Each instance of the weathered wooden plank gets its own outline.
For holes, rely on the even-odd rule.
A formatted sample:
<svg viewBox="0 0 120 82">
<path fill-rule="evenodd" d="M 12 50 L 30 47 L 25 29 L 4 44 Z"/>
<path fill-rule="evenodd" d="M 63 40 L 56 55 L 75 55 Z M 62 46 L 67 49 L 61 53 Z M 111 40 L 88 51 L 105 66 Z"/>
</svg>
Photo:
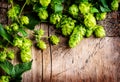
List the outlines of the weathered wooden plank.
<svg viewBox="0 0 120 82">
<path fill-rule="evenodd" d="M 65 46 L 67 46 L 66 44 L 67 40 L 64 38 L 60 36 L 61 37 L 61 41 L 59 45 L 54 45 L 51 47 L 52 57 L 52 82 L 119 82 L 120 80 L 120 79 L 118 79 L 120 76 L 116 74 L 118 74 L 120 73 L 118 68 L 119 68 L 120 64 L 119 66 L 120 48 L 120 46 L 119 41 L 120 43 L 120 38 L 118 37 L 114 38 L 116 37 L 110 38 L 111 37 L 106 37 L 102 39 L 94 38 L 93 37 L 82 40 L 79 45 L 74 48 L 71 49 Z M 53 33 L 54 35 L 55 31 L 52 27 L 50 31 L 52 35 Z"/>
<path fill-rule="evenodd" d="M 8 2 L 3 0 L 4 1 L 0 1 L 0 8 L 6 8 L 7 10 L 8 6 Z"/>
<path fill-rule="evenodd" d="M 32 60 L 33 58 L 32 69 L 31 70 L 25 73 L 24 73 L 22 82 L 42 82 L 43 76 L 42 72 L 43 73 L 42 65 L 43 67 L 43 59 L 42 55 L 43 55 L 41 50 L 36 48 L 35 46 L 36 44 L 36 40 L 35 42 L 33 35 L 32 37 L 33 33 L 32 35 L 33 31 L 29 31 L 30 35 L 31 33 L 30 37 L 33 41 L 32 52 L 32 57 L 33 55 Z M 40 25 L 38 25 L 34 28 L 36 29 L 40 29 Z"/>
<path fill-rule="evenodd" d="M 7 24 L 7 12 L 6 14 L 7 10 L 3 8 L 0 8 L 0 23 L 4 25 Z"/>
<path fill-rule="evenodd" d="M 115 40 L 116 40 L 115 38 L 111 39 L 112 38 L 104 38 L 106 39 L 98 40 L 93 40 L 87 39 L 89 40 L 83 40 L 78 47 L 77 47 L 73 49 L 64 49 L 63 53 L 62 54 L 58 51 L 57 55 L 59 56 L 54 59 L 53 60 L 53 67 L 52 67 L 54 71 L 53 75 L 56 77 L 56 74 L 60 73 L 58 72 L 62 73 L 58 75 L 59 77 L 62 76 L 62 77 L 66 76 L 66 78 L 62 81 L 69 82 L 75 82 L 74 79 L 77 82 L 79 82 L 80 78 L 84 80 L 86 81 L 84 82 L 90 82 L 92 81 L 88 80 L 90 78 L 96 82 L 120 82 L 116 80 L 117 75 L 116 77 L 117 70 L 116 72 L 117 65 L 119 61 L 119 60 L 116 59 L 120 56 L 120 54 L 119 50 L 117 50 L 113 47 L 116 47 L 116 44 L 111 43 L 116 41 L 112 41 Z M 91 41 L 91 43 L 88 43 L 88 41 Z M 117 41 L 119 42 L 120 40 L 119 41 L 117 37 Z M 54 52 L 54 47 L 53 49 L 53 54 Z M 73 81 L 69 81 L 72 79 Z M 119 49 L 120 47 L 120 46 L 118 47 Z M 55 67 L 58 66 L 58 68 Z M 75 77 L 77 78 L 72 78 Z M 59 71 L 60 69 L 61 71 Z M 53 55 L 54 57 L 54 54 Z"/>
<path fill-rule="evenodd" d="M 50 82 L 51 78 L 51 60 L 50 47 L 48 39 L 49 36 L 48 31 L 49 26 L 46 24 L 41 24 L 41 30 L 42 28 L 45 32 L 45 34 L 42 39 L 43 40 L 45 41 L 47 45 L 47 49 L 43 51 L 42 50 L 43 60 L 43 68 L 42 66 L 43 70 L 43 80 L 41 81 L 46 82 Z"/>
<path fill-rule="evenodd" d="M 98 21 L 98 24 L 104 26 L 106 31 L 107 36 L 113 37 L 118 36 L 120 35 L 120 14 L 119 16 L 120 12 L 118 11 L 116 12 L 114 12 L 108 13 L 106 19 L 102 21 Z"/>
<path fill-rule="evenodd" d="M 38 50 L 34 47 L 32 47 L 32 52 L 33 58 L 32 69 L 29 71 L 25 73 L 24 73 L 22 82 L 41 82 L 42 80 L 42 54 L 40 50 Z"/>
<path fill-rule="evenodd" d="M 6 25 L 8 21 L 7 20 L 7 10 L 8 6 L 7 1 L 3 0 L 0 0 L 0 23 L 5 25 L 5 23 Z"/>
</svg>

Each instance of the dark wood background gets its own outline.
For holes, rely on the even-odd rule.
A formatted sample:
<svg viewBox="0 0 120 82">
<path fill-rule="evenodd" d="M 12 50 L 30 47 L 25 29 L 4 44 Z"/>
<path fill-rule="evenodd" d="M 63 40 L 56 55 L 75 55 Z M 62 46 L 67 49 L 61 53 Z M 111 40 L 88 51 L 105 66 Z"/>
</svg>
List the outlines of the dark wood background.
<svg viewBox="0 0 120 82">
<path fill-rule="evenodd" d="M 55 27 L 45 24 L 40 24 L 35 27 L 35 29 L 37 29 L 41 28 L 45 30 L 45 36 L 47 37 L 53 34 L 57 34 L 60 38 L 61 39 L 59 45 L 51 45 L 47 40 L 43 38 L 46 41 L 47 45 L 47 49 L 43 51 L 36 49 L 33 42 L 32 50 L 33 62 L 32 69 L 29 71 L 23 74 L 23 78 L 22 82 L 120 82 L 120 12 L 119 11 L 115 12 L 108 13 L 107 18 L 103 21 L 99 21 L 98 24 L 104 25 L 107 35 L 105 38 L 95 38 L 93 35 L 92 37 L 83 39 L 79 44 L 79 45 L 72 49 L 68 48 L 67 42 L 68 40 L 57 33 L 57 31 L 53 28 Z M 4 25 L 8 24 L 7 14 L 6 14 L 8 7 L 7 2 L 6 4 L 5 0 L 0 0 L 0 23 L 4 24 Z M 11 62 L 13 63 L 14 64 L 15 64 L 19 62 L 17 58 Z M 32 31 L 28 30 L 30 34 Z"/>
</svg>

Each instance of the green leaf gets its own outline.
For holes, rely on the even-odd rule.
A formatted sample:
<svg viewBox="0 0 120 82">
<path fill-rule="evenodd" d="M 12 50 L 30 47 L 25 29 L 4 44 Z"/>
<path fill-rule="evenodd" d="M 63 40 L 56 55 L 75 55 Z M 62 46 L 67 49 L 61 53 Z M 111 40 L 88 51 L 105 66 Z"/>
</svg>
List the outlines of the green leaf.
<svg viewBox="0 0 120 82">
<path fill-rule="evenodd" d="M 21 82 L 22 78 L 22 76 L 18 76 L 20 77 L 13 78 L 9 81 L 11 82 Z"/>
<path fill-rule="evenodd" d="M 96 8 L 94 7 L 93 6 L 90 10 L 91 13 L 96 13 L 100 11 Z"/>
<path fill-rule="evenodd" d="M 12 36 L 11 36 L 6 32 L 1 24 L 0 25 L 0 35 L 6 40 L 10 43 L 12 42 Z"/>
<path fill-rule="evenodd" d="M 29 29 L 32 30 L 33 30 L 36 25 L 40 23 L 40 21 L 38 17 L 35 17 L 38 15 L 34 16 L 36 15 L 33 13 L 30 14 L 25 16 L 28 16 L 29 20 L 29 24 L 25 26 Z"/>
<path fill-rule="evenodd" d="M 30 70 L 32 65 L 32 61 L 30 62 L 18 64 L 14 66 L 15 73 L 15 77 L 20 76 L 26 71 Z"/>
<path fill-rule="evenodd" d="M 0 66 L 6 73 L 14 78 L 20 78 L 22 74 L 26 71 L 31 69 L 32 63 L 32 61 L 30 62 L 18 64 L 14 66 L 8 61 L 7 60 L 3 62 L 0 62 Z"/>
<path fill-rule="evenodd" d="M 9 75 L 14 75 L 15 73 L 13 65 L 8 61 L 7 60 L 3 62 L 0 62 L 0 67 Z"/>
<path fill-rule="evenodd" d="M 62 4 L 65 0 L 51 0 L 52 3 Z"/>
<path fill-rule="evenodd" d="M 26 31 L 24 29 L 20 28 L 19 31 L 22 35 L 22 36 L 26 37 L 28 35 Z"/>
<path fill-rule="evenodd" d="M 63 6 L 60 4 L 55 4 L 54 7 L 54 12 L 56 13 L 64 11 L 63 10 Z"/>
<path fill-rule="evenodd" d="M 63 5 L 61 4 L 65 1 L 63 0 L 52 0 L 51 3 L 51 7 L 55 14 L 56 13 L 62 13 L 63 9 Z"/>
<path fill-rule="evenodd" d="M 100 0 L 100 1 L 102 5 L 100 5 L 100 10 L 103 12 L 110 12 L 111 11 L 109 7 L 108 6 L 108 2 L 107 4 L 106 0 Z"/>
<path fill-rule="evenodd" d="M 108 5 L 106 1 L 107 0 L 100 0 L 100 1 L 104 7 L 108 7 Z"/>
<path fill-rule="evenodd" d="M 39 12 L 39 11 L 42 6 L 41 5 L 37 3 L 38 4 L 34 4 L 33 9 L 34 12 Z"/>
<path fill-rule="evenodd" d="M 107 7 L 100 6 L 101 13 L 102 12 L 110 12 L 111 10 Z"/>
</svg>

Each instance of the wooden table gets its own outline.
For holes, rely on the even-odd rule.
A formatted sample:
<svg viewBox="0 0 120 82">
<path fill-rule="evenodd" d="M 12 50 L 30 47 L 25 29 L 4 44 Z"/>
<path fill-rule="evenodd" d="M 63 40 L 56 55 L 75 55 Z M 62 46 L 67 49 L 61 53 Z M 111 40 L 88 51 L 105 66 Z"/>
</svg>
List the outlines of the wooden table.
<svg viewBox="0 0 120 82">
<path fill-rule="evenodd" d="M 33 42 L 32 50 L 33 62 L 32 69 L 29 71 L 23 74 L 23 78 L 22 82 L 120 82 L 120 17 L 119 12 L 111 12 L 113 13 L 108 13 L 108 14 L 107 18 L 103 21 L 99 21 L 98 23 L 103 25 L 105 28 L 107 35 L 105 38 L 95 38 L 93 35 L 92 37 L 83 39 L 75 48 L 72 48 L 70 49 L 67 44 L 68 39 L 64 37 L 59 34 L 59 33 L 53 26 L 45 24 L 40 24 L 35 27 L 35 29 L 37 29 L 41 28 L 45 30 L 45 37 L 48 37 L 53 34 L 57 34 L 60 38 L 61 39 L 59 45 L 52 45 L 47 41 L 49 40 L 42 38 L 46 41 L 47 45 L 47 49 L 43 51 L 36 49 Z M 0 20 L 0 23 L 7 24 L 5 13 L 6 15 L 6 3 L 2 2 L 1 0 L 0 5 L 0 18 L 3 17 Z M 16 59 L 11 62 L 14 64 L 18 63 L 18 60 Z M 4 17 L 3 15 L 4 13 Z"/>
</svg>

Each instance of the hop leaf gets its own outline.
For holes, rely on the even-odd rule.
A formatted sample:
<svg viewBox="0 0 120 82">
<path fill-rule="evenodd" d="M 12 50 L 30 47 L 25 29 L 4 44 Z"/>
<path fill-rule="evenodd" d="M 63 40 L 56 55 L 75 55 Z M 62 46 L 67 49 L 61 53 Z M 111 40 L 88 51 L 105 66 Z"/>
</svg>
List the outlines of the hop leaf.
<svg viewBox="0 0 120 82">
<path fill-rule="evenodd" d="M 63 9 L 63 7 L 62 2 L 65 0 L 52 0 L 50 4 L 51 8 L 52 9 L 54 13 L 62 13 Z"/>
</svg>

